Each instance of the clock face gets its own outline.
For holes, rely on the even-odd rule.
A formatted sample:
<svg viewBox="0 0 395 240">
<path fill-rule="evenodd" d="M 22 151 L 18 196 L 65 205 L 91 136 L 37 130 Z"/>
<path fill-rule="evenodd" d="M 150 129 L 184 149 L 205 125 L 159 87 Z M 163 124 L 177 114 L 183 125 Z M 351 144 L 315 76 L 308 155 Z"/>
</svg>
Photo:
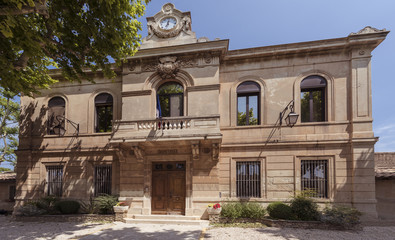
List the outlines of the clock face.
<svg viewBox="0 0 395 240">
<path fill-rule="evenodd" d="M 175 27 L 177 23 L 177 20 L 174 18 L 172 17 L 168 17 L 163 19 L 160 21 L 160 28 L 161 28 L 165 30 L 169 30 Z"/>
</svg>

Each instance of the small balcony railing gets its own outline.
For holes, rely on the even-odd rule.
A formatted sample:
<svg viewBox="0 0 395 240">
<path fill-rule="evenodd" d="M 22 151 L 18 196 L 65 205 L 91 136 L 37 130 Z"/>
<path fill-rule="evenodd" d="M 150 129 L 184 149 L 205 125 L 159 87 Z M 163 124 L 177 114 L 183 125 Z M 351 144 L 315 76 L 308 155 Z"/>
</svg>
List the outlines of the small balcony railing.
<svg viewBox="0 0 395 240">
<path fill-rule="evenodd" d="M 148 121 L 141 121 L 137 123 L 139 131 L 140 130 L 175 130 L 186 129 L 191 127 L 191 119 L 156 119 L 158 120 Z"/>
<path fill-rule="evenodd" d="M 191 117 L 187 116 L 145 120 L 126 121 L 120 120 L 114 122 L 113 134 L 110 141 L 113 142 L 136 141 L 140 141 L 171 138 L 171 139 L 180 138 L 202 138 L 206 137 L 221 138 L 221 136 L 219 125 L 219 115 L 207 116 Z"/>
</svg>

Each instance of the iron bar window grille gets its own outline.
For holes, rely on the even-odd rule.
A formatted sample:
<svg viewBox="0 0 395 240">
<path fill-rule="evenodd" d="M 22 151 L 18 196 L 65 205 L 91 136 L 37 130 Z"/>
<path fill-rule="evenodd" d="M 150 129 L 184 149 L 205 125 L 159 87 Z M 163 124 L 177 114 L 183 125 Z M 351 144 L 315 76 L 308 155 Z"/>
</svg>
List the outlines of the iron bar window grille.
<svg viewBox="0 0 395 240">
<path fill-rule="evenodd" d="M 240 161 L 236 163 L 236 193 L 237 197 L 242 198 L 252 198 L 250 197 L 261 198 L 261 177 L 260 162 L 254 161 Z"/>
<path fill-rule="evenodd" d="M 95 184 L 95 196 L 99 196 L 101 194 L 107 194 L 111 195 L 112 177 L 112 166 L 110 165 L 101 165 L 99 166 L 95 166 Z"/>
<path fill-rule="evenodd" d="M 48 191 L 48 195 L 52 195 L 60 197 L 62 196 L 62 186 L 63 170 L 63 166 L 47 166 L 47 173 Z"/>
<path fill-rule="evenodd" d="M 328 160 L 301 160 L 301 190 L 309 190 L 313 191 L 313 197 L 320 198 L 328 198 Z"/>
</svg>

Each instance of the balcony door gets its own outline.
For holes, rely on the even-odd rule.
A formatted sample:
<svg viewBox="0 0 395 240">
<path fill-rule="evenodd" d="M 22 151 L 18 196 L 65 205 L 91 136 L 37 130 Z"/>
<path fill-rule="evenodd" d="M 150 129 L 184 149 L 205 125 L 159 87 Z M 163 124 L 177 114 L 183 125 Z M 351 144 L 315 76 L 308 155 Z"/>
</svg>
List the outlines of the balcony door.
<svg viewBox="0 0 395 240">
<path fill-rule="evenodd" d="M 162 162 L 160 163 L 153 163 L 152 168 L 152 210 L 152 214 L 179 215 L 185 215 L 186 184 L 185 173 L 185 162 Z"/>
<path fill-rule="evenodd" d="M 159 87 L 157 94 L 157 117 L 176 117 L 183 116 L 183 93 L 184 91 L 182 85 L 176 82 L 167 82 Z"/>
</svg>

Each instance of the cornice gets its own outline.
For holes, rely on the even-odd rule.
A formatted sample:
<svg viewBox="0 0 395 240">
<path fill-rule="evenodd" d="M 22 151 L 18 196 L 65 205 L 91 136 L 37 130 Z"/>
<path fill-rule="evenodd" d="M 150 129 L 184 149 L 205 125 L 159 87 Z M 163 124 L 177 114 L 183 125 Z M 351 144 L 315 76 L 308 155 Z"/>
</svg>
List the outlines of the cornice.
<svg viewBox="0 0 395 240">
<path fill-rule="evenodd" d="M 189 92 L 202 91 L 217 90 L 220 90 L 220 84 L 211 84 L 213 85 L 209 85 L 193 86 L 187 87 L 187 89 L 185 89 Z"/>
<path fill-rule="evenodd" d="M 380 30 L 377 32 L 371 33 L 363 33 L 351 34 L 347 37 L 304 42 L 269 46 L 234 50 L 228 51 L 223 60 L 229 60 L 247 58 L 276 56 L 300 54 L 309 54 L 332 51 L 348 50 L 359 47 L 362 45 L 372 50 L 380 44 L 386 37 L 389 31 L 384 30 Z"/>
<path fill-rule="evenodd" d="M 129 59 L 140 59 L 158 57 L 170 55 L 174 55 L 187 54 L 205 52 L 213 52 L 218 51 L 222 54 L 224 54 L 228 51 L 229 41 L 228 39 L 224 40 L 218 40 L 206 42 L 200 42 L 189 44 L 178 45 L 170 46 L 155 48 L 151 48 L 141 49 L 133 56 L 126 58 Z"/>
<path fill-rule="evenodd" d="M 151 95 L 152 91 L 153 90 L 143 90 L 139 91 L 125 91 L 121 93 L 122 95 L 122 97 L 129 97 L 138 96 Z"/>
</svg>

